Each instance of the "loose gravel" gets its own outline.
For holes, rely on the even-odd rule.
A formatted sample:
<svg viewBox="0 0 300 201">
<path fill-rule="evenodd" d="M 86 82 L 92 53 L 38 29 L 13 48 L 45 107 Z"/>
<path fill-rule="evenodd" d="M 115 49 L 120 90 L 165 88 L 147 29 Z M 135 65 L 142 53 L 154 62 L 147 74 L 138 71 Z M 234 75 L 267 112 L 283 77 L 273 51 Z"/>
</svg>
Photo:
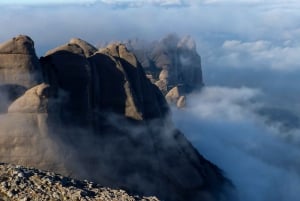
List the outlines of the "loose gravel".
<svg viewBox="0 0 300 201">
<path fill-rule="evenodd" d="M 130 195 L 123 190 L 117 190 L 99 186 L 100 185 L 84 180 L 84 181 L 72 179 L 55 173 L 16 165 L 0 163 L 0 201 L 63 201 L 67 200 L 76 201 L 160 201 L 155 197 L 142 197 Z"/>
</svg>

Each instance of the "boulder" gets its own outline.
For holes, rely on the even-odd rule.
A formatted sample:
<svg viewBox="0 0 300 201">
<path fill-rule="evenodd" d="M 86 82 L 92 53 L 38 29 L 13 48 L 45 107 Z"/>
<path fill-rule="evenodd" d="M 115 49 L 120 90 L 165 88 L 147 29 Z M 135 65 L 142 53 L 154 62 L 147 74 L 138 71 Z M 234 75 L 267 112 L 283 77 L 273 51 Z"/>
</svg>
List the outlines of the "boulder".
<svg viewBox="0 0 300 201">
<path fill-rule="evenodd" d="M 174 87 L 167 93 L 165 97 L 167 101 L 170 105 L 173 105 L 177 107 L 178 108 L 184 108 L 186 104 L 186 98 L 183 94 L 182 92 L 182 88 L 179 86 L 175 86 L 177 87 Z"/>
<path fill-rule="evenodd" d="M 50 89 L 49 91 L 49 85 L 43 83 L 34 87 L 29 90 L 22 96 L 17 99 L 10 105 L 8 109 L 8 113 L 14 113 L 18 112 L 23 113 L 42 113 L 47 111 L 47 103 Z"/>
</svg>

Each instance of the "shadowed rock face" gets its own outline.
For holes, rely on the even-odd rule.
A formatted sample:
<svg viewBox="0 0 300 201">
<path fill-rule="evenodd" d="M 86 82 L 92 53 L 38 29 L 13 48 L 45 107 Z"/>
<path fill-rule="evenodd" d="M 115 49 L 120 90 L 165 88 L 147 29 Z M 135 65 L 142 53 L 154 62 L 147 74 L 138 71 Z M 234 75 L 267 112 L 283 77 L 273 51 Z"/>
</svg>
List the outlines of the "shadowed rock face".
<svg viewBox="0 0 300 201">
<path fill-rule="evenodd" d="M 101 96 L 101 91 L 105 91 L 107 93 L 102 95 L 102 97 L 110 96 L 112 97 L 123 97 L 117 94 L 124 94 L 125 99 L 120 102 L 125 105 L 123 113 L 118 113 L 120 114 L 136 120 L 148 120 L 158 118 L 162 118 L 166 116 L 168 112 L 168 107 L 163 97 L 156 86 L 153 85 L 146 77 L 143 69 L 137 60 L 134 54 L 128 51 L 124 45 L 120 44 L 112 44 L 106 48 L 102 49 L 89 59 L 95 74 L 98 74 L 100 82 L 100 88 L 94 87 L 97 94 L 100 93 L 100 98 L 98 102 L 103 102 Z M 120 83 L 113 86 L 122 90 L 121 93 L 115 93 L 115 90 L 111 90 L 107 84 L 115 82 L 110 78 L 115 76 L 113 75 L 106 78 L 106 73 L 112 70 L 114 68 L 115 74 L 119 76 L 119 78 L 114 80 Z M 115 107 L 111 103 L 101 104 L 98 106 L 106 111 L 106 107 L 113 108 Z M 102 65 L 102 60 L 108 61 L 107 65 Z M 121 84 L 121 88 L 119 84 Z M 100 59 L 105 58 L 107 59 Z"/>
<path fill-rule="evenodd" d="M 88 57 L 94 54 L 97 50 L 94 46 L 90 44 L 85 41 L 78 38 L 73 38 L 68 42 L 71 44 L 75 44 L 79 46 L 83 51 L 85 56 Z"/>
<path fill-rule="evenodd" d="M 3 111 L 9 111 L 0 115 L 0 161 L 19 164 L 53 171 L 78 178 L 86 178 L 97 182 L 102 185 L 117 188 L 121 188 L 143 195 L 155 195 L 164 200 L 172 201 L 191 200 L 199 200 L 208 201 L 226 198 L 226 189 L 230 187 L 230 182 L 224 177 L 219 169 L 200 155 L 180 132 L 174 128 L 170 119 L 168 106 L 165 99 L 159 89 L 147 78 L 142 66 L 133 54 L 123 44 L 112 44 L 103 49 L 97 51 L 87 43 L 82 40 L 77 39 L 50 51 L 39 61 L 44 83 L 35 86 L 24 93 L 16 95 L 10 104 L 5 104 Z M 32 76 L 32 71 L 27 71 L 28 77 Z M 167 75 L 161 75 L 162 80 Z M 189 48 L 193 47 L 192 43 Z"/>
<path fill-rule="evenodd" d="M 180 107 L 184 105 L 183 99 L 185 95 L 193 91 L 201 88 L 203 84 L 201 65 L 201 59 L 197 52 L 194 40 L 188 36 L 181 38 L 171 34 L 157 42 L 149 43 L 137 40 L 131 40 L 126 43 L 127 47 L 136 54 L 139 61 L 140 61 L 148 76 L 155 85 L 157 85 L 164 95 L 166 95 L 167 101 Z M 175 87 L 180 87 L 181 89 L 178 97 L 173 96 L 171 101 L 169 101 L 173 93 L 167 94 Z"/>
<path fill-rule="evenodd" d="M 14 84 L 0 84 L 0 114 L 2 113 L 6 113 L 9 106 L 12 102 L 25 93 L 26 89 L 26 87 Z"/>
</svg>

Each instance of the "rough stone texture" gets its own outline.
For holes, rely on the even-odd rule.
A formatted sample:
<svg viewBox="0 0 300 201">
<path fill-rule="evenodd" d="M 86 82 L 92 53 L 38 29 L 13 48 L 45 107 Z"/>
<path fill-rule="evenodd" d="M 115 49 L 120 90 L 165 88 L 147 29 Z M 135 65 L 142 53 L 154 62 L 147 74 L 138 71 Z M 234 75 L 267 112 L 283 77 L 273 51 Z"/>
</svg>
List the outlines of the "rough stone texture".
<svg viewBox="0 0 300 201">
<path fill-rule="evenodd" d="M 180 96 L 178 100 L 177 101 L 176 106 L 179 108 L 184 108 L 186 105 L 186 100 L 185 96 Z"/>
<path fill-rule="evenodd" d="M 34 55 L 35 53 L 34 44 L 33 40 L 29 37 L 24 35 L 19 35 L 19 36 L 12 38 L 12 39 L 5 42 L 0 45 L 0 53 L 3 54 L 17 54 Z"/>
<path fill-rule="evenodd" d="M 77 38 L 73 38 L 68 42 L 71 44 L 75 44 L 79 46 L 84 52 L 85 56 L 88 57 L 92 55 L 96 52 L 97 52 L 97 48 L 96 48 L 92 45 L 81 39 Z"/>
<path fill-rule="evenodd" d="M 167 80 L 169 76 L 168 75 L 168 70 L 167 69 L 163 69 L 160 73 L 159 76 L 159 80 Z"/>
<path fill-rule="evenodd" d="M 38 113 L 47 112 L 47 107 L 46 109 L 48 99 L 47 99 L 49 92 L 49 85 L 45 84 L 41 84 L 34 87 L 27 91 L 24 95 L 17 99 L 12 103 L 8 109 L 8 112 L 11 113 L 17 112 L 24 113 Z"/>
<path fill-rule="evenodd" d="M 4 43 L 0 44 L 0 84 L 10 84 L 19 85 L 28 88 L 34 86 L 38 82 L 40 78 L 39 65 L 38 59 L 35 53 L 34 46 L 34 42 L 27 36 L 20 35 Z"/>
<path fill-rule="evenodd" d="M 152 82 L 156 84 L 165 96 L 173 87 L 180 86 L 182 90 L 181 94 L 186 95 L 197 89 L 201 89 L 203 83 L 201 65 L 201 59 L 196 49 L 196 45 L 193 39 L 189 36 L 181 38 L 171 34 L 159 41 L 148 44 L 146 42 L 137 40 L 131 40 L 126 43 L 127 47 L 136 54 L 138 59 L 141 63 L 147 74 L 151 75 Z M 176 102 L 171 102 L 175 105 L 176 105 Z"/>
<path fill-rule="evenodd" d="M 60 99 L 60 111 L 59 115 L 64 124 L 72 124 L 85 126 L 89 122 L 90 103 L 91 71 L 89 63 L 85 56 L 84 51 L 79 45 L 68 43 L 52 50 L 48 51 L 45 56 L 40 59 L 45 82 L 51 86 L 55 98 Z"/>
<path fill-rule="evenodd" d="M 170 105 L 174 105 L 178 107 L 178 108 L 182 108 L 185 107 L 186 103 L 186 97 L 183 95 L 181 94 L 185 94 L 181 86 L 177 86 L 175 87 L 174 87 L 167 93 L 165 97 L 167 101 Z"/>
<path fill-rule="evenodd" d="M 103 109 L 101 110 L 112 110 L 117 113 L 136 120 L 145 120 L 164 117 L 168 112 L 168 108 L 163 97 L 156 86 L 155 86 L 147 79 L 142 67 L 138 62 L 134 54 L 129 52 L 123 44 L 113 44 L 101 50 L 89 59 L 92 66 L 94 76 L 98 76 L 98 78 L 94 78 L 91 80 L 99 80 L 100 83 L 94 87 L 95 93 L 99 93 L 98 97 L 95 97 L 95 106 Z M 100 97 L 108 97 L 107 99 L 103 99 Z"/>
<path fill-rule="evenodd" d="M 171 104 L 172 103 L 176 104 L 181 95 L 179 94 L 181 94 L 179 90 L 179 87 L 175 86 L 177 87 L 173 87 L 166 95 L 166 100 L 169 101 L 167 102 Z"/>
<path fill-rule="evenodd" d="M 45 56 L 48 56 L 54 54 L 62 54 L 71 53 L 82 56 L 85 56 L 84 51 L 80 46 L 74 43 L 70 44 L 72 43 L 68 43 L 63 45 L 62 45 L 46 52 Z"/>
<path fill-rule="evenodd" d="M 112 44 L 87 57 L 84 49 L 78 43 L 69 43 L 48 52 L 45 57 L 40 58 L 44 84 L 28 89 L 22 97 L 16 96 L 9 108 L 9 113 L 0 114 L 0 161 L 30 166 L 53 171 L 78 178 L 90 179 L 108 187 L 125 189 L 140 195 L 155 195 L 163 200 L 174 201 L 188 200 L 193 201 L 215 201 L 226 197 L 226 190 L 231 184 L 222 174 L 221 170 L 201 156 L 180 132 L 174 128 L 170 119 L 168 106 L 165 99 L 159 89 L 147 79 L 146 75 L 141 65 L 134 55 L 123 44 Z M 171 45 L 175 42 L 171 40 L 164 43 Z M 178 100 L 183 99 L 178 90 Z M 168 78 L 173 74 L 168 70 Z"/>
<path fill-rule="evenodd" d="M 154 83 L 159 89 L 162 93 L 162 94 L 166 95 L 168 92 L 167 80 L 165 79 L 160 79 L 162 80 L 154 81 Z"/>
<path fill-rule="evenodd" d="M 0 163 L 0 201 L 19 201 L 42 200 L 48 200 L 55 201 L 64 200 L 97 201 L 160 201 L 155 197 L 142 197 L 130 195 L 123 190 L 120 190 L 105 188 L 95 183 L 84 180 L 84 181 L 77 180 L 47 171 L 43 171 L 32 168 L 27 168 L 22 166 Z"/>
</svg>

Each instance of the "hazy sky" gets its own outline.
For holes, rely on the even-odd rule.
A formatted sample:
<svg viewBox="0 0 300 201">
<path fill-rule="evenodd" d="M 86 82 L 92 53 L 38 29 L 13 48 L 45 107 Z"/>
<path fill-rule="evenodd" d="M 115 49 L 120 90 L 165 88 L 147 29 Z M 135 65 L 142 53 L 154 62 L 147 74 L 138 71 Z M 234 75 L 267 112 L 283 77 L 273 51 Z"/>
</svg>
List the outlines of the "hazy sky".
<svg viewBox="0 0 300 201">
<path fill-rule="evenodd" d="M 10 4 L 27 5 L 33 5 L 50 4 L 64 4 L 69 3 L 76 4 L 87 3 L 96 2 L 93 0 L 41 0 L 43 1 L 39 0 L 1 0 L 0 4 Z"/>
<path fill-rule="evenodd" d="M 300 61 L 297 53 L 300 49 L 299 41 L 300 35 L 300 2 L 293 0 L 185 0 L 90 0 L 46 0 L 42 1 L 36 0 L 0 0 L 1 17 L 0 24 L 3 30 L 0 34 L 0 40 L 4 40 L 20 33 L 28 34 L 36 41 L 38 52 L 45 46 L 62 42 L 73 36 L 79 36 L 91 42 L 99 42 L 103 40 L 115 40 L 133 37 L 156 38 L 170 32 L 175 32 L 179 34 L 191 34 L 197 41 L 199 50 L 203 57 L 204 62 L 209 62 L 216 66 L 224 65 L 235 68 L 269 68 L 277 70 L 298 70 Z"/>
<path fill-rule="evenodd" d="M 0 35 L 0 41 L 4 41 L 18 34 L 26 34 L 32 37 L 35 42 L 38 55 L 42 56 L 47 50 L 66 42 L 72 37 L 80 37 L 95 45 L 102 44 L 107 41 L 123 40 L 136 37 L 151 40 L 158 39 L 169 33 L 177 33 L 182 36 L 189 34 L 196 40 L 199 52 L 202 57 L 202 62 L 205 84 L 210 85 L 225 85 L 235 87 L 245 86 L 262 89 L 275 96 L 270 99 L 274 101 L 283 97 L 289 96 L 288 101 L 298 102 L 299 87 L 300 63 L 300 2 L 295 0 L 137 0 L 46 0 L 42 1 L 36 0 L 1 0 L 0 7 L 1 16 L 0 21 L 1 30 Z"/>
<path fill-rule="evenodd" d="M 36 0 L 0 0 L 0 7 L 1 16 L 0 21 L 1 30 L 0 35 L 0 41 L 4 41 L 18 34 L 25 34 L 31 36 L 35 42 L 38 55 L 42 56 L 47 50 L 67 42 L 71 37 L 80 37 L 95 45 L 102 44 L 106 41 L 123 40 L 136 37 L 151 40 L 158 39 L 169 33 L 176 33 L 183 36 L 189 34 L 196 40 L 198 50 L 201 56 L 204 75 L 204 80 L 207 85 L 224 85 L 234 87 L 246 86 L 261 89 L 272 95 L 270 99 L 278 102 L 293 101 L 299 109 L 298 94 L 300 94 L 299 82 L 300 68 L 300 2 L 295 0 L 137 0 L 46 0 L 42 1 Z"/>
</svg>

